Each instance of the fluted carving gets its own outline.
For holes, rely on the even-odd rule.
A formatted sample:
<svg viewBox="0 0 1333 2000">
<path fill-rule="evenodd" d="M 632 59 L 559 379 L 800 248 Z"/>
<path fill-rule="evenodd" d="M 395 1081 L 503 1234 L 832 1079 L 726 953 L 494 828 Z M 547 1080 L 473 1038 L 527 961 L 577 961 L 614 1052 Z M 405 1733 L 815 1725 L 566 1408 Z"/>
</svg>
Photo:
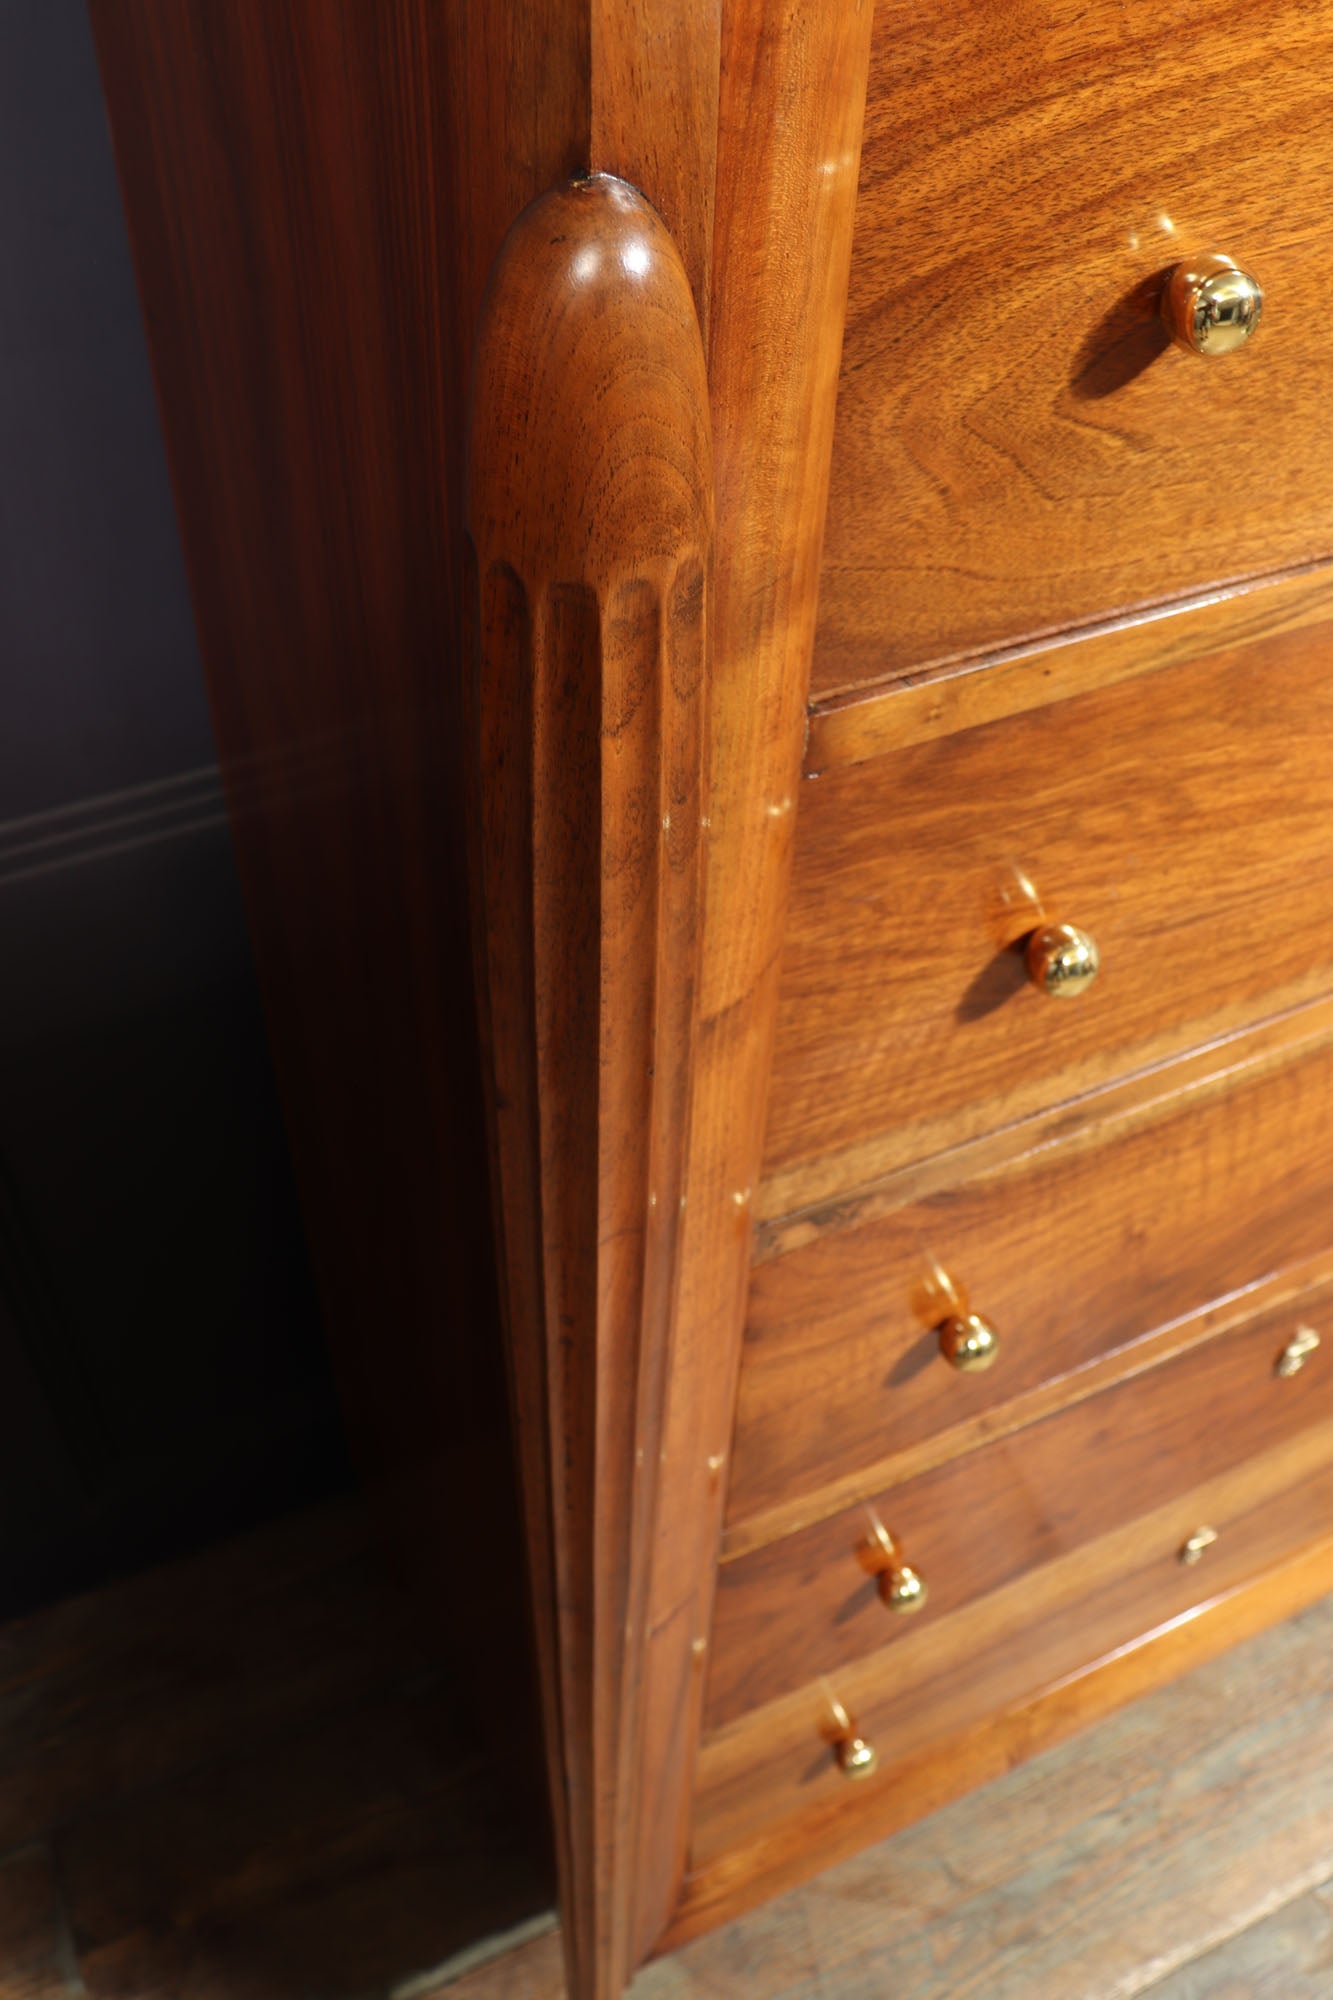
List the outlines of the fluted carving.
<svg viewBox="0 0 1333 2000">
<path fill-rule="evenodd" d="M 512 228 L 493 273 L 479 338 L 471 413 L 468 503 L 482 803 L 478 866 L 483 1002 L 490 1033 L 494 1150 L 511 1357 L 571 1960 L 578 1995 L 614 1994 L 629 1971 L 646 1608 L 655 1545 L 670 1531 L 659 1486 L 660 1436 L 672 1348 L 696 1016 L 703 836 L 711 465 L 704 355 L 688 280 L 667 230 L 651 206 L 623 182 L 595 175 L 544 196 Z"/>
</svg>

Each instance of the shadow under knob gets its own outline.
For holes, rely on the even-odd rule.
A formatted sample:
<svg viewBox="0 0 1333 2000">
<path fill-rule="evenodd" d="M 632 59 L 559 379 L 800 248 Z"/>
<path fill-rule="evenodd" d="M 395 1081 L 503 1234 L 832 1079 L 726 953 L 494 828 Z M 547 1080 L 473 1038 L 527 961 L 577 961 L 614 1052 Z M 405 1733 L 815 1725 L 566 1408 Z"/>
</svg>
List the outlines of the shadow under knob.
<svg viewBox="0 0 1333 2000">
<path fill-rule="evenodd" d="M 997 1358 L 999 1346 L 998 1336 L 993 1326 L 980 1315 L 970 1313 L 965 1315 L 953 1315 L 941 1322 L 937 1330 L 941 1354 L 950 1365 L 961 1372 L 981 1372 L 989 1368 Z"/>
<path fill-rule="evenodd" d="M 1263 305 L 1263 292 L 1257 281 L 1225 255 L 1209 253 L 1187 260 L 1173 269 L 1162 296 L 1160 314 L 1174 342 L 1192 352 L 1209 357 L 1223 356 L 1244 344 L 1259 326 Z"/>
</svg>

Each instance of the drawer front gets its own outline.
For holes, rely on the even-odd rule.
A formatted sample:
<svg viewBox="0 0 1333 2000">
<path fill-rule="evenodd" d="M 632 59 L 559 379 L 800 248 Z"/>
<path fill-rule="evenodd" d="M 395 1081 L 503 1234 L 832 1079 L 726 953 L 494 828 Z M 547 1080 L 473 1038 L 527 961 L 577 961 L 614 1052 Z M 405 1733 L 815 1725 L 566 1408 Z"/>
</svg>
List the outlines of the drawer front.
<svg viewBox="0 0 1333 2000">
<path fill-rule="evenodd" d="M 1179 1502 L 992 1596 L 830 1676 L 721 1727 L 705 1741 L 700 1762 L 692 1842 L 693 1868 L 734 1870 L 738 1854 L 755 1842 L 765 1854 L 817 1842 L 827 1852 L 853 1822 L 853 1841 L 879 1836 L 941 1804 L 967 1783 L 981 1781 L 1197 1657 L 1200 1625 L 1218 1635 L 1204 1640 L 1205 1655 L 1322 1596 L 1333 1581 L 1333 1436 L 1322 1426 L 1292 1443 L 1289 1483 L 1267 1498 L 1256 1497 L 1261 1464 L 1201 1491 L 1198 1508 Z M 851 1786 L 838 1766 L 830 1689 L 879 1756 L 878 1776 Z M 1196 1567 L 1184 1567 L 1175 1557 L 1181 1538 L 1208 1517 L 1220 1526 L 1219 1538 Z M 1104 1674 L 1113 1683 L 1110 1694 L 1096 1692 Z"/>
<path fill-rule="evenodd" d="M 859 683 L 1328 551 L 1333 463 L 1323 445 L 1327 370 L 1323 276 L 1331 227 L 1325 195 L 1333 138 L 1327 114 L 1328 6 L 1293 0 L 1242 10 L 1227 0 L 1166 0 L 1150 7 L 1087 7 L 1082 0 L 1038 0 L 1017 9 L 968 0 L 944 10 L 911 0 L 878 0 L 833 458 L 814 673 L 817 693 Z M 1168 346 L 1154 310 L 1166 271 L 1188 255 L 1224 251 L 1259 277 L 1267 296 L 1262 329 L 1238 352 L 1210 361 Z"/>
<path fill-rule="evenodd" d="M 1222 1497 L 1229 1508 L 1252 1503 L 1293 1482 L 1304 1464 L 1297 1439 L 1311 1439 L 1317 1462 L 1333 1457 L 1333 1321 L 1296 1373 L 1279 1373 L 1279 1357 L 1304 1347 L 1333 1307 L 1333 1285 L 1264 1315 L 1049 1418 L 722 1566 L 716 1603 L 707 1702 L 708 1724 L 714 1728 L 866 1655 L 915 1642 L 930 1627 L 1164 1507 L 1172 1515 L 1160 1559 L 1174 1563 L 1186 1538 L 1200 1526 L 1225 1532 L 1226 1522 L 1194 1519 L 1201 1491 L 1234 1469 L 1268 1458 L 1262 1477 L 1251 1471 Z M 927 1601 L 908 1616 L 886 1603 L 895 1571 L 871 1532 L 874 1517 L 889 1534 L 898 1561 L 925 1581 Z M 1041 1586 L 1034 1581 L 1032 1594 L 1015 1598 L 1015 1616 L 1036 1619 Z M 1332 1517 L 1310 1525 L 1310 1537 L 1333 1530 Z"/>
<path fill-rule="evenodd" d="M 1333 985 L 1333 624 L 1322 622 L 812 779 L 801 788 L 791 906 L 783 960 L 761 1209 L 776 1215 L 1108 1082 Z M 1103 965 L 1094 983 L 1075 997 L 1050 998 L 1031 981 L 1018 937 L 1039 920 L 1017 883 L 1029 877 L 1047 918 L 1074 922 L 1096 938 Z"/>
<path fill-rule="evenodd" d="M 1333 1045 L 1324 1039 L 1269 1066 L 1260 1065 L 1171 1098 L 1143 1121 L 1045 1146 L 997 1170 L 853 1228 L 829 1228 L 810 1244 L 754 1266 L 740 1379 L 728 1508 L 729 1531 L 824 1487 L 858 1490 L 878 1465 L 917 1440 L 963 1425 L 1227 1295 L 1333 1248 Z M 932 1324 L 944 1313 L 940 1271 L 999 1332 L 999 1354 L 985 1374 L 960 1373 L 944 1360 Z"/>
</svg>

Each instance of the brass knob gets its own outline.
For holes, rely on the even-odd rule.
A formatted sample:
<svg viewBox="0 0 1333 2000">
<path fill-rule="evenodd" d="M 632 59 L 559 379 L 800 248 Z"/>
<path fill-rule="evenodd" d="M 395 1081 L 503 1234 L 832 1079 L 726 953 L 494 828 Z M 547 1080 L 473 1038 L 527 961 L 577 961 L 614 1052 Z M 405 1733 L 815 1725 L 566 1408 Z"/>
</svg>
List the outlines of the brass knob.
<svg viewBox="0 0 1333 2000">
<path fill-rule="evenodd" d="M 909 1614 L 921 1609 L 928 1600 L 928 1587 L 920 1574 L 905 1563 L 880 1574 L 880 1595 L 888 1607 L 896 1613 Z"/>
<path fill-rule="evenodd" d="M 894 1613 L 910 1614 L 924 1607 L 928 1598 L 928 1588 L 925 1581 L 916 1570 L 902 1561 L 895 1541 L 882 1524 L 876 1520 L 870 1553 L 878 1574 L 878 1588 L 882 1600 Z"/>
<path fill-rule="evenodd" d="M 836 1734 L 834 1741 L 834 1751 L 839 1768 L 851 1781 L 869 1777 L 877 1768 L 878 1756 L 874 1746 L 860 1734 L 842 1702 L 825 1681 L 824 1686 L 829 1702 Z"/>
<path fill-rule="evenodd" d="M 1192 1566 L 1198 1563 L 1206 1551 L 1219 1539 L 1217 1531 L 1210 1526 L 1201 1526 L 1189 1536 L 1178 1552 L 1178 1559 L 1184 1566 Z"/>
<path fill-rule="evenodd" d="M 1243 345 L 1257 329 L 1262 314 L 1263 294 L 1259 282 L 1224 255 L 1209 253 L 1194 257 L 1174 267 L 1161 298 L 1160 313 L 1174 341 L 1189 351 L 1211 357 L 1225 354 Z"/>
<path fill-rule="evenodd" d="M 877 1769 L 878 1755 L 872 1744 L 858 1734 L 854 1733 L 840 1739 L 835 1747 L 839 1767 L 845 1776 L 854 1781 L 869 1777 Z"/>
<path fill-rule="evenodd" d="M 943 1320 L 937 1329 L 941 1354 L 950 1365 L 961 1372 L 981 1372 L 989 1368 L 997 1357 L 999 1345 L 998 1335 L 992 1325 L 980 1315 L 969 1313 L 965 1315 L 952 1315 Z"/>
<path fill-rule="evenodd" d="M 1275 1374 L 1282 1378 L 1288 1378 L 1301 1371 L 1308 1359 L 1320 1346 L 1320 1336 L 1313 1328 L 1302 1325 L 1279 1355 L 1275 1364 Z"/>
<path fill-rule="evenodd" d="M 1094 939 L 1086 932 L 1069 923 L 1055 923 L 1043 926 L 1032 933 L 1028 941 L 1026 955 L 1029 976 L 1038 989 L 1052 997 L 1070 997 L 1082 993 L 1095 979 L 1100 969 L 1100 954 Z"/>
</svg>

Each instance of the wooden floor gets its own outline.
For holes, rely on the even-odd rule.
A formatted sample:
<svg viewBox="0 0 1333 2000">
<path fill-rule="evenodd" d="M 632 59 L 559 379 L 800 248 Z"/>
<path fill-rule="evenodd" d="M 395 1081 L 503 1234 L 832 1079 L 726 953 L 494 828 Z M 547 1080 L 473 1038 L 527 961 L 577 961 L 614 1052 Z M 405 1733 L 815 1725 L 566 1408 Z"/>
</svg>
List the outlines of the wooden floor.
<svg viewBox="0 0 1333 2000">
<path fill-rule="evenodd" d="M 382 2000 L 483 1937 L 549 1908 L 551 1893 L 545 1856 L 522 1841 L 506 1803 L 512 1778 L 481 1754 L 452 1684 L 419 1650 L 407 1608 L 382 1571 L 358 1507 L 326 1508 L 206 1555 L 0 1628 L 0 1997 L 11 2000 Z"/>
<path fill-rule="evenodd" d="M 233 1546 L 0 1630 L 0 2000 L 558 2000 L 563 1992 L 544 1855 L 520 1835 L 506 1803 L 514 1779 L 479 1752 L 451 1683 L 420 1654 L 402 1605 L 376 1563 L 357 1509 L 326 1509 Z M 967 1799 L 640 1975 L 631 2000 L 1182 2000 L 1333 2000 L 1333 1599 Z"/>
<path fill-rule="evenodd" d="M 1333 1598 L 951 1807 L 641 1974 L 630 2000 L 1120 2000 L 1333 2000 L 1333 1605 Z M 552 1933 L 434 1990 L 430 2000 L 556 2000 L 564 1993 L 557 1937 Z"/>
</svg>

